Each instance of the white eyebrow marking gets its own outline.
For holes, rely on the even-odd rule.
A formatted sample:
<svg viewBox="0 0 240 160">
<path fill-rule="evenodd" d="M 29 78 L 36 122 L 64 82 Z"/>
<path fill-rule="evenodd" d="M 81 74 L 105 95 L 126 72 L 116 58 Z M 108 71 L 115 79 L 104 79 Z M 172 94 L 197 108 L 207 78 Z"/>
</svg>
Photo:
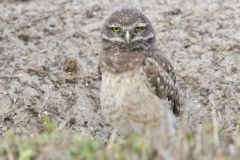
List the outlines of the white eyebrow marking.
<svg viewBox="0 0 240 160">
<path fill-rule="evenodd" d="M 113 42 L 119 42 L 124 43 L 125 42 L 124 39 L 123 39 L 119 37 L 109 37 L 105 34 L 102 34 L 101 37 L 105 40 L 107 40 Z"/>
<path fill-rule="evenodd" d="M 107 25 L 109 28 L 120 27 L 120 24 L 114 23 Z"/>
<path fill-rule="evenodd" d="M 146 27 L 147 25 L 147 23 L 139 23 L 135 25 L 141 27 Z"/>
</svg>

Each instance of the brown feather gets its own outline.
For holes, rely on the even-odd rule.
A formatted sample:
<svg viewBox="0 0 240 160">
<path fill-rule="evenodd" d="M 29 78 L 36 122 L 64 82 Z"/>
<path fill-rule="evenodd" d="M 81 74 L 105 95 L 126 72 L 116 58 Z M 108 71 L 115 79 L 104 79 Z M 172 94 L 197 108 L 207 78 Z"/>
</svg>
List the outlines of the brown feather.
<svg viewBox="0 0 240 160">
<path fill-rule="evenodd" d="M 168 98 L 168 99 L 171 103 L 172 109 L 174 113 L 174 114 L 179 115 L 180 113 L 180 103 L 179 99 L 178 90 L 176 86 L 176 79 L 174 69 L 170 62 L 169 61 L 158 49 L 155 49 L 150 52 L 145 52 L 146 54 L 145 65 L 144 69 L 150 83 L 155 90 L 156 94 L 161 98 Z"/>
</svg>

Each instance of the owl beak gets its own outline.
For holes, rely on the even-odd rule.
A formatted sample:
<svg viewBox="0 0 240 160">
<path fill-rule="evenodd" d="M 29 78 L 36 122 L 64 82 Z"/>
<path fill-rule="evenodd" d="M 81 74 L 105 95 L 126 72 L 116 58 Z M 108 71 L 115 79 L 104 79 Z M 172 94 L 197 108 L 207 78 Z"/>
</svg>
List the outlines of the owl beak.
<svg viewBox="0 0 240 160">
<path fill-rule="evenodd" d="M 125 36 L 124 37 L 127 44 L 129 44 L 131 39 L 131 35 L 130 35 L 129 31 L 126 31 Z"/>
</svg>

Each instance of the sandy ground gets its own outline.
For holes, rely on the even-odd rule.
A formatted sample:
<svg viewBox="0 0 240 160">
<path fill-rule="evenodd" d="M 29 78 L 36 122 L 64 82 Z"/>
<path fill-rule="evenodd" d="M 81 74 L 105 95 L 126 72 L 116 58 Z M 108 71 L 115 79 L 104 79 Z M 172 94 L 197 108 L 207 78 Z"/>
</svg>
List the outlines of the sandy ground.
<svg viewBox="0 0 240 160">
<path fill-rule="evenodd" d="M 180 90 L 183 114 L 181 120 L 186 120 L 190 129 L 194 130 L 207 119 L 211 118 L 213 108 L 217 110 L 217 115 L 220 126 L 228 132 L 234 130 L 240 123 L 240 12 L 240 1 L 236 0 L 157 0 L 124 2 L 119 0 L 84 1 L 80 0 L 43 0 L 39 1 L 29 0 L 21 1 L 0 0 L 0 132 L 2 136 L 8 129 L 12 128 L 19 134 L 37 134 L 44 131 L 42 125 L 45 115 L 53 118 L 59 129 L 70 130 L 99 138 L 104 141 L 109 135 L 112 129 L 102 114 L 99 104 L 99 93 L 100 81 L 94 77 L 98 58 L 101 47 L 100 40 L 100 30 L 105 18 L 117 7 L 136 7 L 142 9 L 151 20 L 157 32 L 157 43 L 174 65 Z"/>
</svg>

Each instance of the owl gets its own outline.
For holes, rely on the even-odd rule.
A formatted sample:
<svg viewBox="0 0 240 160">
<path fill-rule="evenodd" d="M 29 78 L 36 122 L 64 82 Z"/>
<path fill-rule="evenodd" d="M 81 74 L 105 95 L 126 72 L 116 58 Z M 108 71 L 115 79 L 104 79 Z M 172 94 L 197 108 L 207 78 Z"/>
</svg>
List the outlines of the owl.
<svg viewBox="0 0 240 160">
<path fill-rule="evenodd" d="M 156 35 L 152 24 L 142 11 L 132 8 L 123 8 L 114 11 L 106 21 L 103 26 L 101 31 L 102 47 L 98 67 L 98 72 L 102 81 L 100 95 L 101 107 L 105 115 L 112 125 L 116 127 L 121 134 L 128 135 L 135 133 L 142 133 L 148 131 L 153 134 L 158 131 L 161 125 L 166 124 L 170 129 L 176 127 L 176 116 L 179 115 L 180 107 L 179 98 L 174 69 L 169 61 L 155 45 Z"/>
</svg>

